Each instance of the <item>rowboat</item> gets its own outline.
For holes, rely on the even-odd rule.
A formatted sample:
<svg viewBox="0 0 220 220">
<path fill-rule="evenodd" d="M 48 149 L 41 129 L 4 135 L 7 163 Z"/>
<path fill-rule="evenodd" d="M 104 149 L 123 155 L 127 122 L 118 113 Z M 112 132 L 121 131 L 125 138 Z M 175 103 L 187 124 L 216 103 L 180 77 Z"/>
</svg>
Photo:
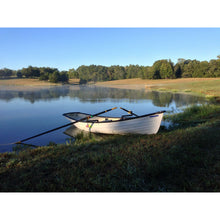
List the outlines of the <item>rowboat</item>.
<svg viewBox="0 0 220 220">
<path fill-rule="evenodd" d="M 95 133 L 112 134 L 156 134 L 158 131 L 160 127 L 164 111 L 160 111 L 154 113 L 137 116 L 136 114 L 130 115 L 124 115 L 121 117 L 96 116 L 92 117 L 91 114 L 90 114 L 79 112 L 73 112 L 62 114 L 73 123 L 83 118 L 89 117 L 88 118 L 90 119 L 86 120 L 80 121 L 74 124 L 76 127 L 84 131 Z"/>
</svg>

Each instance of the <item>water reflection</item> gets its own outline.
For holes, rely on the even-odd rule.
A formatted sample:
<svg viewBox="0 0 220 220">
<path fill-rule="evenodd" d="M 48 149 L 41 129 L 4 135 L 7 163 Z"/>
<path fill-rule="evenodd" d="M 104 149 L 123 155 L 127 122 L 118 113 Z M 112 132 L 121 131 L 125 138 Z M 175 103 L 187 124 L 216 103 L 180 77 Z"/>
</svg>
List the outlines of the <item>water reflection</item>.
<svg viewBox="0 0 220 220">
<path fill-rule="evenodd" d="M 89 136 L 91 133 L 87 131 L 82 130 L 73 125 L 69 127 L 68 127 L 63 133 L 69 137 L 66 141 L 67 143 L 72 142 L 74 142 L 75 141 L 77 136 L 80 137 L 80 136 L 83 137 L 89 137 Z M 106 134 L 92 133 L 93 137 L 101 137 L 108 136 L 108 134 Z"/>
<path fill-rule="evenodd" d="M 204 98 L 186 94 L 182 94 L 159 92 L 140 90 L 135 90 L 108 88 L 91 86 L 63 86 L 40 89 L 24 90 L 5 90 L 1 85 L 0 90 L 0 152 L 3 152 L 12 150 L 12 145 L 8 146 L 7 143 L 13 143 L 65 124 L 70 122 L 61 114 L 72 111 L 83 112 L 93 114 L 115 107 L 123 107 L 132 111 L 138 115 L 146 114 L 158 111 L 167 110 L 165 111 L 178 112 L 180 109 L 193 104 L 202 104 L 206 102 Z M 39 137 L 26 143 L 42 146 L 46 145 L 51 141 L 58 143 L 65 143 L 68 136 L 63 134 L 64 130 L 59 130 Z M 120 116 L 126 113 L 119 108 L 113 111 L 108 112 L 108 116 Z"/>
<path fill-rule="evenodd" d="M 62 97 L 68 97 L 71 99 L 78 99 L 82 102 L 91 102 L 89 103 L 104 102 L 108 99 L 112 99 L 118 102 L 122 99 L 126 100 L 129 102 L 134 102 L 134 100 L 152 100 L 152 102 L 155 106 L 164 107 L 168 107 L 174 101 L 177 107 L 182 106 L 200 103 L 201 104 L 207 101 L 202 97 L 194 96 L 186 94 L 182 94 L 165 92 L 161 92 L 141 90 L 118 89 L 114 88 L 107 88 L 91 86 L 63 86 L 61 87 L 54 87 L 46 89 L 26 91 L 0 90 L 0 99 L 8 102 L 16 98 L 24 99 L 26 101 L 33 103 L 40 101 L 49 101 L 58 100 Z"/>
<path fill-rule="evenodd" d="M 73 125 L 69 127 L 63 132 L 66 136 L 67 135 L 71 137 L 75 137 L 80 134 L 82 133 L 86 135 L 90 134 L 89 133 L 89 132 L 78 129 L 76 126 Z"/>
</svg>

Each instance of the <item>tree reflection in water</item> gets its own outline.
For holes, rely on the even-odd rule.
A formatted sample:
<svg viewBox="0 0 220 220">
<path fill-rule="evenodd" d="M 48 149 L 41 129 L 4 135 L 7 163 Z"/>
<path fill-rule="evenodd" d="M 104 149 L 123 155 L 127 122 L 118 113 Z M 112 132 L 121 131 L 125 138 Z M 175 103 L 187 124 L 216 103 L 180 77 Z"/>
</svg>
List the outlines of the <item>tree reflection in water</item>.
<svg viewBox="0 0 220 220">
<path fill-rule="evenodd" d="M 113 99 L 116 101 L 120 102 L 120 100 L 125 99 L 129 102 L 133 102 L 136 100 L 151 100 L 155 106 L 164 107 L 168 107 L 174 101 L 177 107 L 200 103 L 201 104 L 206 102 L 205 98 L 191 95 L 187 94 L 182 94 L 166 92 L 161 92 L 141 90 L 122 89 L 112 88 L 108 88 L 92 86 L 60 86 L 40 90 L 36 89 L 24 91 L 8 90 L 4 90 L 1 87 L 0 94 L 0 99 L 8 102 L 16 98 L 20 98 L 30 102 L 30 103 L 34 103 L 38 101 L 48 101 L 57 100 L 63 97 L 68 97 L 72 99 L 78 99 L 82 102 L 88 102 L 93 103 L 100 102 L 104 102 L 108 99 Z"/>
</svg>

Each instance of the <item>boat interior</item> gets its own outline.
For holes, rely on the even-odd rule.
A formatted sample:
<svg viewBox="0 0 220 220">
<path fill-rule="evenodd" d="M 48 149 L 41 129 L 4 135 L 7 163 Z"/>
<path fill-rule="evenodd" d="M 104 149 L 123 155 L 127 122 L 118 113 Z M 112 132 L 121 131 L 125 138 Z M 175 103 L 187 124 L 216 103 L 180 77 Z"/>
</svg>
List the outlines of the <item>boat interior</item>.
<svg viewBox="0 0 220 220">
<path fill-rule="evenodd" d="M 88 122 L 106 122 L 122 120 L 128 118 L 135 117 L 132 115 L 123 115 L 120 117 L 116 117 L 100 116 L 96 116 L 92 117 L 85 121 Z M 85 117 L 90 116 L 89 114 L 75 112 L 71 113 L 67 113 L 63 115 L 73 120 L 78 120 Z"/>
</svg>

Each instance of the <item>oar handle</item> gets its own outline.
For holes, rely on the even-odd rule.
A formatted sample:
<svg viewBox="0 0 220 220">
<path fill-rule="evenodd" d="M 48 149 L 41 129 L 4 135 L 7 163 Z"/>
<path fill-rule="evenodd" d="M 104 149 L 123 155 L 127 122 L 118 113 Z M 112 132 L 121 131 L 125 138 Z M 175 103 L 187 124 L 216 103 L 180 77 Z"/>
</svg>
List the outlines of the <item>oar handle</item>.
<svg viewBox="0 0 220 220">
<path fill-rule="evenodd" d="M 35 138 L 48 133 L 52 132 L 56 130 L 58 130 L 62 128 L 67 127 L 67 126 L 75 124 L 75 123 L 83 121 L 87 119 L 87 120 L 92 117 L 102 114 L 103 114 L 112 110 L 116 109 L 118 107 L 116 107 L 109 109 L 95 114 L 88 116 L 87 116 L 78 120 L 74 122 L 69 123 L 59 127 L 49 130 L 39 134 L 33 136 L 19 141 L 13 144 L 20 144 L 25 141 Z"/>
<path fill-rule="evenodd" d="M 121 107 L 119 108 L 127 112 L 132 115 L 139 116 L 131 111 L 132 110 L 127 110 Z"/>
</svg>

